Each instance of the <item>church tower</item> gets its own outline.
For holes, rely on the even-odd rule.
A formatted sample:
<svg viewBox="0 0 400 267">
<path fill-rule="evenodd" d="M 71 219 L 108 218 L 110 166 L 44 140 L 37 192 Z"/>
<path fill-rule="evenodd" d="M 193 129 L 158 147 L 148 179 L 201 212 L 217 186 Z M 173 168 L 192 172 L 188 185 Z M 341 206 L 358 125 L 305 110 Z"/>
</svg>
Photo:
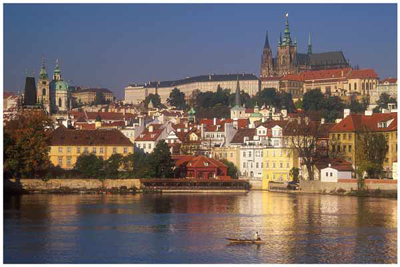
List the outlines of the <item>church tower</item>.
<svg viewBox="0 0 400 267">
<path fill-rule="evenodd" d="M 62 79 L 61 72 L 59 67 L 58 60 L 56 62 L 56 66 L 53 75 L 53 79 L 50 84 L 51 98 L 51 107 L 52 113 L 63 114 L 67 114 L 69 103 L 69 101 L 68 101 L 70 97 L 69 93 L 68 84 L 64 81 Z"/>
<path fill-rule="evenodd" d="M 312 54 L 312 48 L 311 37 L 311 33 L 309 33 L 309 39 L 308 46 L 308 50 L 307 54 L 309 55 Z"/>
<path fill-rule="evenodd" d="M 293 43 L 291 38 L 290 33 L 288 18 L 288 13 L 286 13 L 286 23 L 283 41 L 278 42 L 277 61 L 277 76 L 281 76 L 287 74 L 296 73 L 297 71 L 296 65 L 297 43 Z"/>
<path fill-rule="evenodd" d="M 37 103 L 38 103 L 42 104 L 47 113 L 50 113 L 50 83 L 48 75 L 46 70 L 45 63 L 45 58 L 43 54 L 42 65 L 42 66 L 39 74 L 37 86 Z"/>
<path fill-rule="evenodd" d="M 261 67 L 261 78 L 268 77 L 270 77 L 274 75 L 273 71 L 273 67 L 272 52 L 269 43 L 268 35 L 268 31 L 267 30 L 265 43 L 262 56 Z"/>
</svg>

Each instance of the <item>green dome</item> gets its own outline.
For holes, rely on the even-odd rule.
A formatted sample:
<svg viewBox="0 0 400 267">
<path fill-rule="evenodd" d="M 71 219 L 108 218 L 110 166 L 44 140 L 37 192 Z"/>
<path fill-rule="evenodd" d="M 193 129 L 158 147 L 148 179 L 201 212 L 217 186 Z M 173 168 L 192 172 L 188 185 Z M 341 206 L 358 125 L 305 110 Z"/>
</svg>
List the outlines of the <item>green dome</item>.
<svg viewBox="0 0 400 267">
<path fill-rule="evenodd" d="M 253 113 L 249 116 L 252 117 L 261 117 L 263 116 L 259 113 Z"/>
<path fill-rule="evenodd" d="M 52 90 L 57 91 L 68 91 L 68 85 L 65 81 L 59 80 L 60 81 L 55 81 L 51 82 L 51 85 L 50 86 Z"/>
</svg>

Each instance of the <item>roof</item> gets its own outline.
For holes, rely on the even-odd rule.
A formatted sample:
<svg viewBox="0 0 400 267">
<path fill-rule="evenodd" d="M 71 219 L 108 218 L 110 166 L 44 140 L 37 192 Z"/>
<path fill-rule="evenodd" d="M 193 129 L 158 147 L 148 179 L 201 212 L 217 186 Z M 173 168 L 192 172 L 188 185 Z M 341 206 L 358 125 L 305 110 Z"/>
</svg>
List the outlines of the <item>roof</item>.
<svg viewBox="0 0 400 267">
<path fill-rule="evenodd" d="M 198 82 L 221 81 L 235 81 L 237 80 L 237 76 L 239 76 L 239 80 L 258 80 L 258 77 L 253 74 L 229 74 L 219 75 L 214 74 L 210 75 L 204 75 L 192 77 L 190 77 L 178 80 L 168 81 L 150 82 L 148 83 L 143 87 L 148 88 L 152 88 L 156 87 L 160 88 L 165 87 L 172 87 L 180 85 Z"/>
<path fill-rule="evenodd" d="M 74 94 L 81 93 L 91 92 L 98 93 L 96 92 L 103 93 L 109 93 L 113 94 L 113 92 L 106 88 L 87 88 L 89 89 L 85 89 L 79 90 L 73 93 L 76 93 Z"/>
<path fill-rule="evenodd" d="M 303 77 L 300 75 L 291 74 L 287 74 L 283 76 L 279 79 L 281 80 L 296 81 L 303 81 Z"/>
<path fill-rule="evenodd" d="M 318 53 L 310 54 L 309 57 L 311 65 L 321 65 L 340 64 L 347 64 L 347 62 L 342 52 L 343 51 L 334 51 L 330 52 Z"/>
<path fill-rule="evenodd" d="M 350 68 L 342 68 L 340 69 L 334 69 L 322 70 L 312 71 L 302 72 L 300 75 L 304 81 L 309 80 L 329 79 L 336 78 L 343 78 L 343 80 L 346 76 L 351 70 Z"/>
<path fill-rule="evenodd" d="M 387 78 L 380 81 L 381 84 L 386 83 L 392 84 L 390 83 L 394 84 L 392 83 L 397 83 L 397 78 Z"/>
<path fill-rule="evenodd" d="M 210 167 L 221 168 L 226 168 L 226 165 L 217 160 L 200 155 L 201 156 L 181 155 L 175 155 L 177 156 L 172 156 L 172 159 L 176 160 L 175 162 L 175 166 L 177 166 L 186 165 L 187 167 L 194 168 Z M 208 164 L 208 166 L 205 166 L 206 161 Z"/>
<path fill-rule="evenodd" d="M 136 117 L 136 115 L 129 113 L 124 113 L 126 114 L 114 112 L 88 112 L 72 111 L 71 114 L 74 118 L 79 118 L 81 117 L 86 118 L 86 115 L 88 120 L 95 120 L 99 114 L 102 120 L 102 121 L 113 120 L 119 120 L 124 121 L 122 120 L 132 119 Z"/>
<path fill-rule="evenodd" d="M 320 170 L 321 170 L 330 166 L 328 165 L 331 164 L 330 168 L 337 169 L 335 170 L 342 171 L 353 171 L 352 163 L 341 159 L 333 159 L 325 158 L 323 159 L 319 159 L 315 164 L 316 167 Z"/>
<path fill-rule="evenodd" d="M 378 78 L 378 76 L 376 73 L 373 69 L 362 69 L 358 70 L 351 70 L 348 76 L 349 79 L 355 79 L 372 78 Z"/>
<path fill-rule="evenodd" d="M 242 129 L 238 129 L 236 133 L 232 139 L 230 143 L 239 144 L 245 143 L 244 142 L 244 137 L 248 137 L 250 139 L 248 140 L 253 140 L 255 135 L 256 135 L 256 129 L 254 128 L 240 128 Z"/>
<path fill-rule="evenodd" d="M 145 129 L 143 131 L 135 140 L 135 142 L 144 141 L 156 141 L 162 133 L 164 130 L 165 129 L 161 127 L 164 125 L 160 124 L 151 124 Z M 153 126 L 153 131 L 151 132 L 149 131 L 151 126 L 152 128 Z"/>
<path fill-rule="evenodd" d="M 331 128 L 329 132 L 349 132 L 362 131 L 364 125 L 368 129 L 372 131 L 379 132 L 393 131 L 397 130 L 397 113 L 395 112 L 393 113 L 373 113 L 372 115 L 368 116 L 361 114 L 351 114 L 346 117 L 340 122 Z M 382 127 L 378 127 L 380 122 L 384 122 L 393 120 L 388 126 L 384 128 Z"/>
<path fill-rule="evenodd" d="M 103 146 L 111 145 L 124 146 L 133 146 L 132 142 L 126 137 L 123 133 L 116 129 L 99 130 L 76 130 L 66 129 L 65 126 L 59 126 L 51 135 L 51 145 L 54 146 Z"/>
<path fill-rule="evenodd" d="M 300 65 L 308 65 L 310 61 L 310 58 L 308 54 L 297 53 L 295 59 L 297 64 Z"/>
</svg>

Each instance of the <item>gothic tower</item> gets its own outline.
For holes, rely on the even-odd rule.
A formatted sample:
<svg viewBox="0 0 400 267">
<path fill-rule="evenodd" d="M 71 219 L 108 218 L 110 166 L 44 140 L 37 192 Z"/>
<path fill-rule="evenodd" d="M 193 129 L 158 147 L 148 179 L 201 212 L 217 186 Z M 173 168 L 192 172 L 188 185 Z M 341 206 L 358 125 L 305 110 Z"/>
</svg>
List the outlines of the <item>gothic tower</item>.
<svg viewBox="0 0 400 267">
<path fill-rule="evenodd" d="M 297 44 L 292 42 L 290 34 L 288 18 L 288 12 L 286 15 L 286 24 L 284 34 L 284 38 L 282 42 L 280 37 L 280 40 L 278 44 L 277 59 L 277 76 L 281 76 L 286 74 L 295 73 L 297 72 L 296 62 Z"/>
<path fill-rule="evenodd" d="M 311 37 L 311 33 L 309 33 L 309 39 L 308 46 L 308 50 L 307 54 L 310 54 L 308 55 L 312 54 L 312 48 Z"/>
<path fill-rule="evenodd" d="M 273 67 L 272 52 L 269 43 L 268 35 L 268 31 L 267 30 L 265 43 L 262 56 L 261 67 L 261 78 L 268 77 L 270 77 L 274 75 L 273 71 Z"/>
<path fill-rule="evenodd" d="M 39 74 L 37 86 L 37 103 L 38 103 L 42 104 L 47 113 L 50 113 L 50 83 L 48 75 L 46 70 L 45 63 L 45 58 L 43 54 L 42 65 L 42 66 Z"/>
</svg>

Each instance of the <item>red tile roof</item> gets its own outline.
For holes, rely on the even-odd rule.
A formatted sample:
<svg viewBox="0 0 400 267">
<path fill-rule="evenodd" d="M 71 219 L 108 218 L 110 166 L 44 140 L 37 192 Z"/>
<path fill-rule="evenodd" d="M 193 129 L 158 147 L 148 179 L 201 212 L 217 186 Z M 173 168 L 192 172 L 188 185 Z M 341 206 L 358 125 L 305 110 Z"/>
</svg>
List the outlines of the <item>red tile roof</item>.
<svg viewBox="0 0 400 267">
<path fill-rule="evenodd" d="M 341 69 L 319 70 L 317 71 L 309 71 L 301 73 L 300 75 L 304 81 L 309 80 L 332 79 L 330 78 L 345 78 L 351 69 L 349 68 L 343 68 Z"/>
<path fill-rule="evenodd" d="M 387 78 L 380 81 L 381 85 L 382 84 L 386 82 L 388 82 L 390 84 L 397 83 L 397 78 Z"/>
<path fill-rule="evenodd" d="M 348 76 L 349 79 L 356 79 L 373 78 L 378 78 L 378 76 L 376 73 L 373 69 L 363 69 L 359 70 L 351 70 Z"/>
<path fill-rule="evenodd" d="M 370 116 L 368 116 L 361 114 L 353 114 L 349 115 L 340 122 L 331 128 L 329 132 L 350 132 L 359 131 L 363 130 L 363 126 L 367 127 L 370 131 L 376 131 L 380 132 L 393 131 L 397 130 L 397 113 L 375 113 Z M 394 119 L 385 129 L 378 126 L 379 122 L 385 122 Z"/>
<path fill-rule="evenodd" d="M 151 124 L 145 129 L 143 131 L 135 140 L 135 142 L 142 141 L 156 141 L 162 133 L 164 130 L 164 128 L 160 128 L 163 126 L 160 124 Z M 152 125 L 153 127 L 153 131 L 151 132 L 150 133 L 149 129 Z"/>
<path fill-rule="evenodd" d="M 59 126 L 51 135 L 51 145 L 54 146 L 99 146 L 104 145 L 133 146 L 132 142 L 123 134 L 119 130 L 115 129 L 99 130 L 75 130 L 67 129 L 63 126 Z"/>
<path fill-rule="evenodd" d="M 282 81 L 288 80 L 289 81 L 301 81 L 299 82 L 303 81 L 303 77 L 301 75 L 287 74 L 283 76 L 279 79 Z"/>
</svg>

